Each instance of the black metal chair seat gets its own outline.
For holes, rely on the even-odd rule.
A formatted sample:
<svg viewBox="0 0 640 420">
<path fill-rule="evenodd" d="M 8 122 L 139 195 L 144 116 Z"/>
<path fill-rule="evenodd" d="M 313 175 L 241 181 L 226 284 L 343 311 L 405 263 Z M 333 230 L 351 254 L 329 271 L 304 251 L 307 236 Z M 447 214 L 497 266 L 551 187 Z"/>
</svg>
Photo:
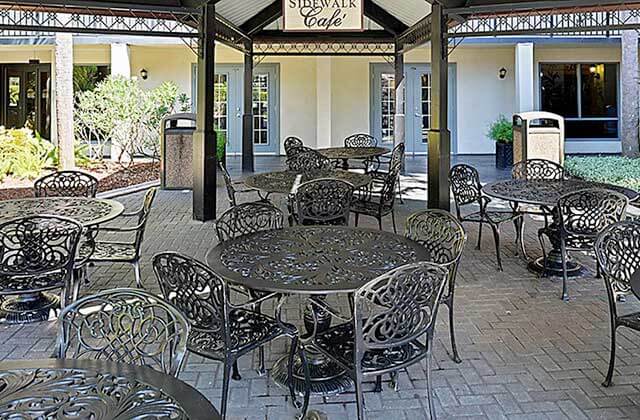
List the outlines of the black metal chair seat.
<svg viewBox="0 0 640 420">
<path fill-rule="evenodd" d="M 362 365 L 363 371 L 378 371 L 388 369 L 395 369 L 418 361 L 426 357 L 426 346 L 417 340 L 413 340 L 403 345 L 389 348 L 375 349 L 369 349 L 363 354 Z M 340 363 L 346 368 L 353 370 L 354 368 L 355 331 L 352 323 L 344 323 L 331 328 L 325 332 L 319 334 L 314 341 L 315 346 L 321 351 Z"/>
<path fill-rule="evenodd" d="M 240 309 L 233 309 L 229 314 L 230 347 L 226 351 L 231 351 L 241 354 L 249 353 L 258 345 L 264 344 L 283 334 L 283 330 L 273 318 L 251 311 Z M 193 328 L 189 336 L 187 348 L 191 351 L 204 357 L 224 361 L 225 357 L 225 349 L 223 331 L 215 332 Z"/>
<path fill-rule="evenodd" d="M 60 272 L 49 273 L 41 275 L 28 276 L 20 275 L 0 275 L 0 295 L 12 295 L 27 292 L 39 292 L 52 290 L 66 287 L 69 276 L 67 272 L 59 271 Z"/>
<path fill-rule="evenodd" d="M 363 214 L 369 216 L 375 217 L 380 216 L 385 216 L 393 212 L 393 205 L 380 205 L 380 203 L 363 199 L 359 199 L 352 202 L 351 207 L 351 212 L 356 213 Z"/>
<path fill-rule="evenodd" d="M 594 232 L 592 237 L 587 236 L 567 234 L 565 238 L 566 247 L 575 250 L 583 250 L 593 252 L 593 248 L 599 232 Z M 549 237 L 558 237 L 560 234 L 560 227 L 557 223 L 553 223 L 546 227 L 544 227 L 539 229 L 539 234 L 543 234 Z"/>
<path fill-rule="evenodd" d="M 489 209 L 483 212 L 476 212 L 461 216 L 463 221 L 474 222 L 485 222 L 497 224 L 500 224 L 508 222 L 512 222 L 516 219 L 522 218 L 520 214 L 514 214 L 513 211 L 509 211 L 489 210 Z"/>
<path fill-rule="evenodd" d="M 131 262 L 137 259 L 136 245 L 131 243 L 99 241 L 95 243 L 95 247 L 91 256 L 91 260 L 97 262 Z"/>
</svg>

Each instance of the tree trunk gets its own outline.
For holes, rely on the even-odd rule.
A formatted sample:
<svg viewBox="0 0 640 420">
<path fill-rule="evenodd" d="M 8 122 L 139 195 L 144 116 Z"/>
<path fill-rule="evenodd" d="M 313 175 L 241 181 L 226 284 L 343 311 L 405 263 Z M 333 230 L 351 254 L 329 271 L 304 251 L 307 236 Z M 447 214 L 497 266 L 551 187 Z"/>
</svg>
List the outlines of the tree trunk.
<svg viewBox="0 0 640 420">
<path fill-rule="evenodd" d="M 75 167 L 74 144 L 74 130 L 73 117 L 74 109 L 73 86 L 73 41 L 72 34 L 66 33 L 57 33 L 55 37 L 55 52 L 56 74 L 55 78 L 56 92 L 57 133 L 59 160 L 58 169 L 63 170 L 73 169 Z"/>
</svg>

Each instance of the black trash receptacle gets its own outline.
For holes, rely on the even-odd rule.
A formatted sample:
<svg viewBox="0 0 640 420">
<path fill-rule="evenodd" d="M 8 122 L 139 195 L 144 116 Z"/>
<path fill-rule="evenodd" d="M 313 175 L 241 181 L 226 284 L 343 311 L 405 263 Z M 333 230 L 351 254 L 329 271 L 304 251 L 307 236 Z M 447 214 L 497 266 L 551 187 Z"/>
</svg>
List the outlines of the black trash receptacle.
<svg viewBox="0 0 640 420">
<path fill-rule="evenodd" d="M 162 189 L 192 189 L 193 183 L 193 170 L 192 166 L 193 150 L 193 137 L 196 127 L 196 115 L 193 113 L 181 113 L 165 117 L 162 122 L 161 149 L 161 185 Z"/>
</svg>

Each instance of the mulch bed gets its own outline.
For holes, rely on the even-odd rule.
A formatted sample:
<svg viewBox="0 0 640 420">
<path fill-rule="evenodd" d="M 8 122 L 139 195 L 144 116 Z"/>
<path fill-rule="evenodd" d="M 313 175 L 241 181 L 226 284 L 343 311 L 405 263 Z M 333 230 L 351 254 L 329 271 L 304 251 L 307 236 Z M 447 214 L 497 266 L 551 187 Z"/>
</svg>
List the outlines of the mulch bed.
<svg viewBox="0 0 640 420">
<path fill-rule="evenodd" d="M 128 168 L 124 168 L 117 163 L 105 161 L 88 168 L 79 169 L 95 176 L 99 179 L 99 191 L 103 192 L 148 182 L 158 180 L 160 175 L 159 168 L 159 163 L 145 162 L 135 163 Z M 26 180 L 7 177 L 4 181 L 0 183 L 0 200 L 16 199 L 33 197 L 33 180 Z M 48 171 L 42 174 L 43 175 L 53 171 Z"/>
</svg>

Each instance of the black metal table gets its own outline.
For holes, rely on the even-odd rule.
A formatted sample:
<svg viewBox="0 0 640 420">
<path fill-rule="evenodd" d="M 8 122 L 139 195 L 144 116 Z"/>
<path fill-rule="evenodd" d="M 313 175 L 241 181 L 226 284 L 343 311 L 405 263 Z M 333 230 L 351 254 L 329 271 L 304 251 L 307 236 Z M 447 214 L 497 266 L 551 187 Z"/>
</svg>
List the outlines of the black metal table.
<svg viewBox="0 0 640 420">
<path fill-rule="evenodd" d="M 286 295 L 302 295 L 316 304 L 306 306 L 304 318 L 307 334 L 305 342 L 309 342 L 314 332 L 326 331 L 330 326 L 332 315 L 321 308 L 324 296 L 331 294 L 351 294 L 369 281 L 391 270 L 406 264 L 429 259 L 429 253 L 423 246 L 404 237 L 387 232 L 360 228 L 316 226 L 312 227 L 296 227 L 248 235 L 220 244 L 207 253 L 207 264 L 219 275 L 229 281 L 247 288 Z M 345 391 L 353 385 L 341 368 L 310 349 L 309 364 L 312 381 L 311 388 L 312 394 L 328 395 Z M 287 358 L 283 357 L 274 365 L 272 376 L 276 382 L 282 385 L 287 384 Z M 294 386 L 301 393 L 304 389 L 304 374 L 299 358 L 294 367 Z"/>
<path fill-rule="evenodd" d="M 44 214 L 71 218 L 86 228 L 98 225 L 113 220 L 125 211 L 123 205 L 117 201 L 104 199 L 72 197 L 46 197 L 0 201 L 0 223 L 14 218 Z M 26 293 L 24 294 L 4 299 L 0 305 L 0 317 L 14 323 L 39 321 L 48 319 L 50 310 L 59 306 L 59 298 L 52 294 L 44 292 Z M 19 315 L 23 313 L 30 314 L 26 317 Z"/>
<path fill-rule="evenodd" d="M 384 155 L 390 152 L 390 149 L 382 147 L 335 147 L 331 148 L 319 149 L 318 152 L 330 160 L 342 161 L 342 169 L 347 170 L 349 169 L 349 159 L 368 161 Z"/>
<path fill-rule="evenodd" d="M 571 178 L 563 180 L 537 180 L 513 179 L 494 182 L 483 186 L 483 192 L 488 196 L 519 204 L 537 205 L 554 214 L 553 210 L 560 198 L 567 193 L 590 188 L 602 188 L 617 191 L 625 195 L 631 200 L 637 199 L 639 194 L 635 191 L 619 186 Z M 552 239 L 552 248 L 547 256 L 547 266 L 546 275 L 562 276 L 562 264 L 559 246 L 559 240 Z M 572 276 L 579 276 L 582 271 L 582 266 L 576 261 L 569 257 L 567 261 L 567 275 Z M 544 273 L 544 261 L 542 257 L 530 263 L 531 270 L 538 273 Z"/>
<path fill-rule="evenodd" d="M 271 194 L 289 194 L 296 182 L 298 175 L 302 175 L 300 181 L 302 183 L 317 179 L 330 178 L 342 180 L 351 183 L 356 189 L 368 186 L 372 179 L 370 175 L 339 170 L 333 171 L 316 171 L 300 174 L 294 171 L 283 171 L 263 173 L 257 174 L 246 178 L 244 182 L 247 187 L 255 189 Z"/>
<path fill-rule="evenodd" d="M 43 360 L 4 362 L 0 364 L 0 418 L 33 419 L 78 419 L 82 418 L 100 420 L 119 419 L 156 419 L 219 420 L 220 415 L 207 399 L 191 386 L 173 377 L 146 367 L 104 361 L 47 359 Z"/>
</svg>

